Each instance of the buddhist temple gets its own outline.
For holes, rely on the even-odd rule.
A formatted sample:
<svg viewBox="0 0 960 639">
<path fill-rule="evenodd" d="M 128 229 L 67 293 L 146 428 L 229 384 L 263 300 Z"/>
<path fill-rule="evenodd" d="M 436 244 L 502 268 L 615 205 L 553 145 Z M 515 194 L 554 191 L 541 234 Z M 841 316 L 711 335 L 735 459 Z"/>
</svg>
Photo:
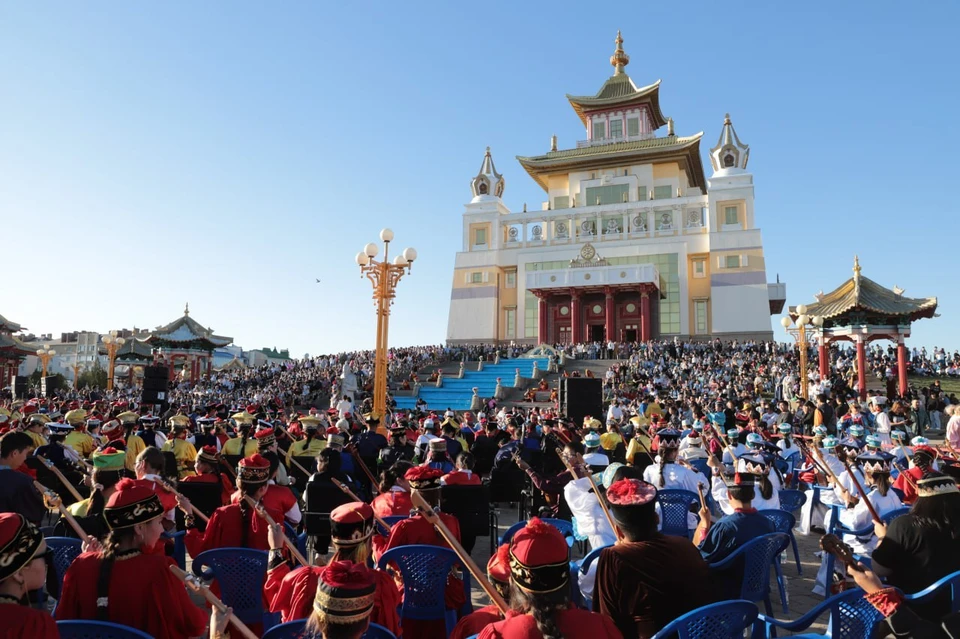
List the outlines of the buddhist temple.
<svg viewBox="0 0 960 639">
<path fill-rule="evenodd" d="M 183 381 L 196 381 L 212 371 L 213 350 L 229 345 L 234 338 L 215 335 L 212 329 L 204 327 L 190 316 L 189 306 L 186 305 L 183 316 L 166 325 L 153 330 L 145 337 L 136 337 L 141 341 L 149 344 L 155 355 L 170 368 L 170 379 L 178 378 Z"/>
<path fill-rule="evenodd" d="M 586 135 L 571 148 L 562 149 L 553 135 L 547 153 L 516 158 L 521 166 L 546 195 L 538 207 L 512 212 L 504 203 L 505 179 L 497 170 L 489 147 L 471 184 L 472 198 L 463 212 L 462 248 L 455 260 L 447 336 L 449 344 L 512 342 L 531 344 L 614 340 L 628 342 L 667 338 L 773 339 L 770 316 L 782 310 L 786 294 L 785 283 L 767 283 L 767 269 L 754 206 L 753 176 L 747 170 L 750 148 L 740 140 L 729 115 L 723 118 L 717 143 L 710 151 L 713 173 L 706 177 L 700 155 L 701 132 L 678 136 L 673 120 L 663 114 L 660 98 L 661 80 L 639 85 L 624 71 L 630 61 L 618 32 L 610 62 L 614 72 L 594 95 L 566 95 L 567 99 Z"/>
<path fill-rule="evenodd" d="M 938 304 L 937 297 L 912 298 L 903 296 L 905 290 L 896 286 L 889 289 L 862 275 L 858 257 L 855 257 L 852 277 L 828 294 L 819 293 L 815 297 L 816 301 L 806 305 L 806 315 L 823 317 L 823 325 L 818 329 L 820 372 L 821 379 L 829 377 L 829 343 L 839 341 L 848 341 L 856 344 L 858 385 L 861 399 L 866 399 L 866 344 L 872 341 L 885 339 L 897 343 L 898 369 L 898 386 L 901 396 L 907 392 L 907 355 L 905 341 L 910 335 L 911 323 L 919 319 L 934 317 Z M 796 322 L 798 315 L 795 307 L 789 307 L 789 313 Z"/>
<path fill-rule="evenodd" d="M 35 354 L 37 349 L 21 341 L 13 334 L 25 330 L 22 326 L 5 318 L 0 314 L 0 389 L 11 384 L 13 379 L 17 374 L 20 364 L 27 356 Z"/>
</svg>

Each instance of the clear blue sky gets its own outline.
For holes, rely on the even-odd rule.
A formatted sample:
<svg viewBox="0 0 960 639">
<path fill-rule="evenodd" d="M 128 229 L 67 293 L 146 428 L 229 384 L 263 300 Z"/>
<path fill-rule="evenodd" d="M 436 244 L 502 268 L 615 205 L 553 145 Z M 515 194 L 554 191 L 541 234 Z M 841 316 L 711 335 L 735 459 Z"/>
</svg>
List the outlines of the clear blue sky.
<svg viewBox="0 0 960 639">
<path fill-rule="evenodd" d="M 505 201 L 512 210 L 536 206 L 545 196 L 513 158 L 545 152 L 554 132 L 565 149 L 586 135 L 563 94 L 593 94 L 612 71 L 608 62 L 617 28 L 622 28 L 631 76 L 639 86 L 662 78 L 661 105 L 681 136 L 705 130 L 703 152 L 716 142 L 724 113 L 730 111 L 741 139 L 749 145 L 756 187 L 756 219 L 763 231 L 769 280 L 786 280 L 791 305 L 849 278 L 854 253 L 859 253 L 864 275 L 914 296 L 938 295 L 942 318 L 917 323 L 911 344 L 958 346 L 953 258 L 959 226 L 955 196 L 958 146 L 955 26 L 960 12 L 954 2 L 905 3 L 622 3 L 606 6 L 579 2 L 387 3 L 282 2 L 44 3 L 0 3 L 0 313 L 38 333 L 155 326 L 177 318 L 188 300 L 193 317 L 247 348 L 288 346 L 295 355 L 371 347 L 375 323 L 368 281 L 359 279 L 353 256 L 386 225 L 396 232 L 396 248 L 415 245 L 421 257 L 400 287 L 390 331 L 392 344 L 440 343 L 445 337 L 454 254 L 460 247 L 462 206 L 487 144 L 507 182 Z"/>
</svg>

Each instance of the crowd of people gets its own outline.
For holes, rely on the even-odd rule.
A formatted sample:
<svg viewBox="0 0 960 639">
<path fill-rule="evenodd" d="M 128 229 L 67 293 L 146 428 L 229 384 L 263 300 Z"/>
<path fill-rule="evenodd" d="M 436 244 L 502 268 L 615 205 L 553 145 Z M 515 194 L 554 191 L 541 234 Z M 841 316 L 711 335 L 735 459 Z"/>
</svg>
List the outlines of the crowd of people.
<svg viewBox="0 0 960 639">
<path fill-rule="evenodd" d="M 284 621 L 303 620 L 314 637 L 357 639 L 373 622 L 403 637 L 447 637 L 446 622 L 398 616 L 408 585 L 394 560 L 372 570 L 389 551 L 417 544 L 465 549 L 458 563 L 468 563 L 478 533 L 469 516 L 474 500 L 444 495 L 485 494 L 491 502 L 523 502 L 528 519 L 485 565 L 494 604 L 467 614 L 461 564 L 447 576 L 442 600 L 457 622 L 450 637 L 512 638 L 649 637 L 682 614 L 739 593 L 743 565 L 723 563 L 751 540 L 777 531 L 765 511 L 782 509 L 784 490 L 806 493 L 796 534 L 834 532 L 871 565 L 835 570 L 827 554 L 822 558 L 816 591 L 827 597 L 852 579 L 886 620 L 885 632 L 908 637 L 941 636 L 951 608 L 943 596 L 915 605 L 902 598 L 960 569 L 960 507 L 957 403 L 933 382 L 899 397 L 870 390 L 865 401 L 849 381 L 846 351 L 833 352 L 829 379 L 819 379 L 815 352 L 808 371 L 799 372 L 796 349 L 772 343 L 668 340 L 636 345 L 594 344 L 562 347 L 566 356 L 612 360 L 603 373 L 603 409 L 575 422 L 556 405 L 490 406 L 476 412 L 393 411 L 386 423 L 363 407 L 372 363 L 367 353 L 315 358 L 284 366 L 228 372 L 176 389 L 165 412 L 139 405 L 133 394 L 67 395 L 56 399 L 2 400 L 0 419 L 0 636 L 57 637 L 56 627 L 39 592 L 57 600 L 55 619 L 104 620 L 138 628 L 156 637 L 223 636 L 230 631 L 228 617 L 217 607 L 210 616 L 190 600 L 191 589 L 168 570 L 175 546 L 165 533 L 181 532 L 190 558 L 217 548 L 247 547 L 267 552 L 269 564 L 261 586 L 264 604 Z M 497 349 L 473 347 L 397 349 L 395 380 L 451 359 L 495 357 Z M 61 581 L 47 577 L 44 527 L 82 539 L 84 547 Z M 664 490 L 684 490 L 697 497 L 680 521 L 661 507 Z M 567 535 L 600 552 L 589 568 L 571 572 Z M 307 533 L 317 565 L 299 565 L 283 527 Z M 358 377 L 355 398 L 343 394 L 342 366 L 347 362 Z M 941 448 L 927 438 L 937 411 L 948 436 Z M 328 390 L 334 400 L 310 407 L 311 385 Z M 889 355 L 871 350 L 871 367 Z M 213 503 L 200 503 L 205 483 Z M 547 522 L 569 521 L 569 530 Z M 501 358 L 520 352 L 501 348 Z"/>
</svg>

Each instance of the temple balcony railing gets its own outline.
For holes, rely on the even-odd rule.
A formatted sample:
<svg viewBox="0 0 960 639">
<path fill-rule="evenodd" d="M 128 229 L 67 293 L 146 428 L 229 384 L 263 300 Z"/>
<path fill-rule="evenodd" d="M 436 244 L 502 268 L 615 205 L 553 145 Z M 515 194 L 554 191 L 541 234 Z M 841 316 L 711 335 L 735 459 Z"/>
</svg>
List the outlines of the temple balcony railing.
<svg viewBox="0 0 960 639">
<path fill-rule="evenodd" d="M 652 132 L 629 136 L 625 135 L 614 137 L 595 138 L 586 140 L 577 141 L 576 148 L 586 148 L 624 142 L 628 142 L 652 139 L 657 136 Z"/>
</svg>

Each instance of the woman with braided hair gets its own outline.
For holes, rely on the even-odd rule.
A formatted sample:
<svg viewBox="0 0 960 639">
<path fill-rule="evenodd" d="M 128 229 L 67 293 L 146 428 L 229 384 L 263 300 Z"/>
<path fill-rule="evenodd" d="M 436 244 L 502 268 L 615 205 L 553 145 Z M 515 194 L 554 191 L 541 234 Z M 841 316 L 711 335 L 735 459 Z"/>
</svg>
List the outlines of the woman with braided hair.
<svg viewBox="0 0 960 639">
<path fill-rule="evenodd" d="M 184 477 L 180 483 L 213 483 L 222 485 L 221 498 L 221 505 L 226 505 L 230 503 L 232 495 L 235 489 L 232 480 L 220 470 L 221 459 L 219 454 L 214 446 L 207 445 L 202 447 L 198 453 L 194 463 L 195 475 Z"/>
<path fill-rule="evenodd" d="M 380 517 L 397 516 L 409 516 L 413 508 L 409 490 L 410 486 L 404 476 L 407 471 L 413 467 L 412 462 L 398 461 L 390 467 L 381 471 L 379 494 L 372 500 L 371 505 L 376 515 Z"/>
<path fill-rule="evenodd" d="M 55 614 L 58 620 L 77 619 L 107 621 L 137 628 L 155 637 L 177 639 L 200 636 L 206 634 L 207 614 L 192 602 L 184 586 L 168 569 L 170 560 L 163 556 L 144 551 L 156 545 L 163 531 L 162 520 L 164 509 L 153 490 L 141 481 L 122 479 L 107 502 L 103 515 L 111 531 L 100 548 L 81 554 L 65 573 L 62 595 Z"/>
<path fill-rule="evenodd" d="M 917 498 L 917 491 L 915 485 L 928 473 L 937 471 L 936 461 L 939 456 L 938 451 L 930 446 L 928 441 L 925 437 L 919 436 L 912 439 L 913 454 L 909 456 L 909 468 L 901 472 L 892 486 L 903 494 L 903 502 L 909 505 L 914 503 Z M 913 481 L 908 480 L 903 476 L 908 474 Z"/>
<path fill-rule="evenodd" d="M 568 549 L 565 539 L 558 529 L 534 517 L 511 540 L 509 550 L 510 580 L 512 609 L 506 619 L 488 625 L 479 635 L 479 639 L 568 639 L 623 638 L 620 631 L 609 617 L 597 613 L 570 607 L 570 578 Z"/>
<path fill-rule="evenodd" d="M 677 463 L 681 433 L 673 428 L 668 428 L 658 432 L 657 436 L 659 441 L 657 463 L 646 467 L 643 473 L 643 480 L 654 485 L 658 490 L 667 489 L 678 489 L 690 491 L 696 494 L 698 485 L 703 486 L 704 490 L 709 490 L 709 485 L 706 477 L 694 470 L 685 462 Z M 687 513 L 688 528 L 692 531 L 697 528 L 697 519 L 693 513 Z"/>
<path fill-rule="evenodd" d="M 248 457 L 257 453 L 259 448 L 257 440 L 251 436 L 253 425 L 257 420 L 256 416 L 244 411 L 232 415 L 231 419 L 237 424 L 238 436 L 227 441 L 222 448 L 221 453 L 226 456 L 239 456 Z"/>
</svg>

